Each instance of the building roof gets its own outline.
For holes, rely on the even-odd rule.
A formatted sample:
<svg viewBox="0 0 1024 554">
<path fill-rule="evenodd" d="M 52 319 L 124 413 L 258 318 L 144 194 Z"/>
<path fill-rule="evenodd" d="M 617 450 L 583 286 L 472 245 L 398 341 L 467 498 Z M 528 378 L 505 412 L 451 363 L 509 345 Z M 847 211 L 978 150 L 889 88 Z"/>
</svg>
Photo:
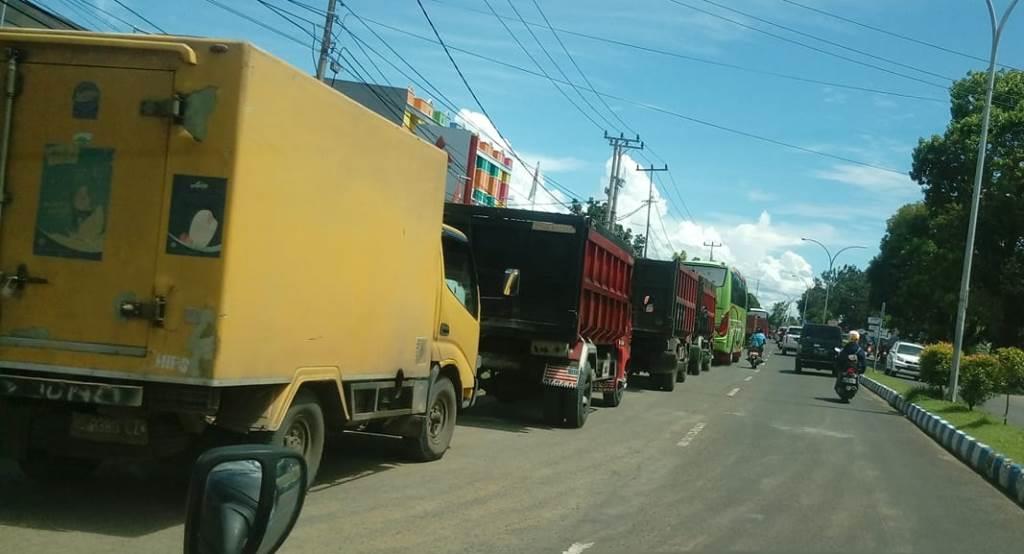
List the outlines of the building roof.
<svg viewBox="0 0 1024 554">
<path fill-rule="evenodd" d="M 3 26 L 26 28 L 65 29 L 76 30 L 87 30 L 86 28 L 39 5 L 27 0 L 6 0 L 6 10 L 3 15 Z"/>
</svg>

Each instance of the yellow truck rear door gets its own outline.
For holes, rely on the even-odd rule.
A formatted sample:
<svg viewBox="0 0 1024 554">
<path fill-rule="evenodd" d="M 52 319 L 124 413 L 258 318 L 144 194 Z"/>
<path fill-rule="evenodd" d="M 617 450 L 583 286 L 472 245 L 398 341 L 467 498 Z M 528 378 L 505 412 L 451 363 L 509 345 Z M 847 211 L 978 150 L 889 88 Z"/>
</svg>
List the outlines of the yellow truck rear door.
<svg viewBox="0 0 1024 554">
<path fill-rule="evenodd" d="M 173 97 L 173 71 L 32 63 L 30 59 L 19 65 L 7 170 L 7 199 L 0 222 L 0 270 L 3 274 L 0 302 L 0 346 L 95 352 L 144 357 L 151 321 L 125 311 L 126 303 L 152 302 L 156 256 L 161 237 L 167 147 L 170 119 L 141 114 L 142 102 Z"/>
</svg>

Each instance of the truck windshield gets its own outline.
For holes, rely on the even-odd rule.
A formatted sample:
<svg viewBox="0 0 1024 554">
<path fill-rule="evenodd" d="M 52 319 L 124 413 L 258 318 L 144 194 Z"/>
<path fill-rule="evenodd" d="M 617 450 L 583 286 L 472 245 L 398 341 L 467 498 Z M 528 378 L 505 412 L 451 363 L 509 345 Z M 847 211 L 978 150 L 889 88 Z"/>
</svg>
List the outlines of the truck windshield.
<svg viewBox="0 0 1024 554">
<path fill-rule="evenodd" d="M 726 267 L 719 267 L 696 265 L 685 264 L 687 268 L 697 272 L 710 281 L 716 287 L 724 286 L 726 274 Z"/>
</svg>

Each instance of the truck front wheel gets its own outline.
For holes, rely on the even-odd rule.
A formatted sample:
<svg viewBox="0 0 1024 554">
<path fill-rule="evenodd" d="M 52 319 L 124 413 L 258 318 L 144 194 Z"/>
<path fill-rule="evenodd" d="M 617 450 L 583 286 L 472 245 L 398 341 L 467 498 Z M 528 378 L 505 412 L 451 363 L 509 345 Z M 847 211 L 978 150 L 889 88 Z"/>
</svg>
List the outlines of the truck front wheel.
<svg viewBox="0 0 1024 554">
<path fill-rule="evenodd" d="M 323 414 L 316 396 L 311 390 L 301 390 L 297 393 L 278 430 L 274 432 L 270 439 L 271 444 L 283 446 L 302 454 L 307 466 L 307 488 L 313 484 L 320 465 L 324 447 L 325 435 L 325 426 Z"/>
<path fill-rule="evenodd" d="M 427 411 L 424 417 L 424 423 L 418 436 L 405 439 L 411 457 L 416 461 L 424 462 L 440 459 L 448 448 L 455 429 L 457 408 L 455 388 L 447 376 L 439 376 L 431 389 L 427 404 Z"/>
</svg>

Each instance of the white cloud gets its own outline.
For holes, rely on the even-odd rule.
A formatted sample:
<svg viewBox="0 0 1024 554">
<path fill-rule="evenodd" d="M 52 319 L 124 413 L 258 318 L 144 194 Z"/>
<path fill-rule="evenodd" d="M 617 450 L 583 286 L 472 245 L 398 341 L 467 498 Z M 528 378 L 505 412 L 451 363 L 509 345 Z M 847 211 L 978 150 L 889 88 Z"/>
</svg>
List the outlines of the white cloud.
<svg viewBox="0 0 1024 554">
<path fill-rule="evenodd" d="M 762 190 L 758 189 L 749 189 L 746 194 L 748 200 L 752 202 L 765 202 L 773 200 L 777 197 L 774 194 L 766 192 Z"/>
<path fill-rule="evenodd" d="M 831 87 L 824 87 L 822 90 L 824 94 L 823 99 L 824 102 L 828 103 L 845 104 L 848 98 L 846 94 L 837 91 Z"/>
<path fill-rule="evenodd" d="M 530 161 L 539 162 L 542 171 L 553 173 L 576 171 L 582 169 L 586 166 L 586 162 L 577 158 L 571 157 L 558 157 L 548 156 L 521 151 L 519 151 L 520 156 Z"/>
<path fill-rule="evenodd" d="M 872 192 L 883 193 L 895 193 L 909 195 L 918 191 L 918 187 L 911 178 L 907 175 L 876 168 L 851 164 L 836 164 L 829 169 L 816 171 L 812 174 L 816 177 L 858 187 Z"/>
<path fill-rule="evenodd" d="M 715 259 L 724 261 L 737 268 L 747 279 L 752 292 L 756 290 L 760 278 L 759 298 L 764 306 L 802 293 L 813 274 L 812 266 L 794 250 L 802 245 L 801 236 L 813 236 L 827 242 L 837 237 L 838 233 L 831 225 L 822 222 L 776 223 L 766 210 L 754 219 L 733 215 L 719 216 L 712 222 L 677 218 L 669 213 L 660 190 L 656 184 L 653 189 L 654 202 L 652 206 L 650 256 L 654 258 L 667 259 L 673 254 L 673 249 L 686 251 L 689 257 L 708 258 L 708 248 L 703 245 L 706 240 L 721 243 L 721 247 L 715 248 Z M 619 222 L 639 234 L 645 233 L 649 181 L 646 175 L 636 170 L 636 162 L 625 154 L 622 161 L 624 184 L 619 197 L 618 214 L 625 217 Z M 602 182 L 607 182 L 611 159 L 606 162 L 606 172 Z"/>
</svg>

